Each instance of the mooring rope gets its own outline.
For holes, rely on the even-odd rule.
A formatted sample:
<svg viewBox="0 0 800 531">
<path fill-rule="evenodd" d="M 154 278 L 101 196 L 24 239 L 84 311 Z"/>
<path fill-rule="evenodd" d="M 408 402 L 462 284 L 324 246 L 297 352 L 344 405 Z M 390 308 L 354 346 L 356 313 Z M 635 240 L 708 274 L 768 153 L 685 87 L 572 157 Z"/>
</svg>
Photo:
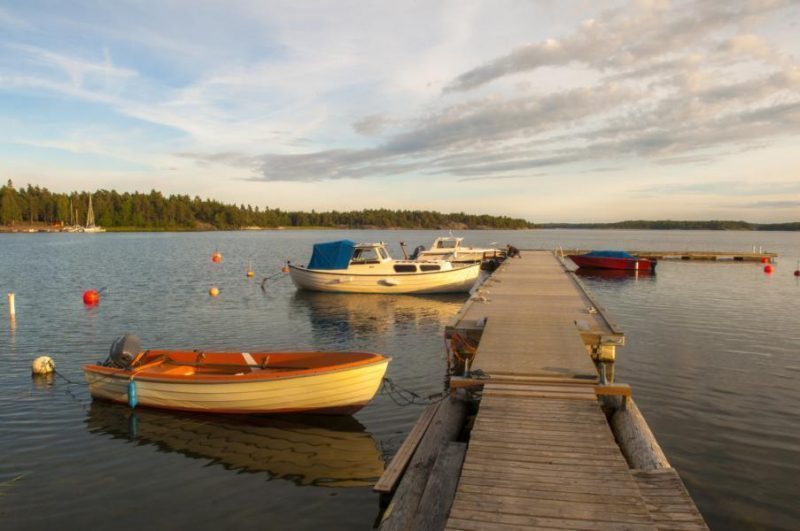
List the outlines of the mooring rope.
<svg viewBox="0 0 800 531">
<path fill-rule="evenodd" d="M 401 386 L 388 377 L 383 377 L 382 384 L 380 390 L 380 395 L 387 395 L 398 406 L 403 407 L 413 405 L 428 405 L 443 401 L 448 397 L 448 392 L 433 393 L 426 398 L 411 390 Z"/>
</svg>

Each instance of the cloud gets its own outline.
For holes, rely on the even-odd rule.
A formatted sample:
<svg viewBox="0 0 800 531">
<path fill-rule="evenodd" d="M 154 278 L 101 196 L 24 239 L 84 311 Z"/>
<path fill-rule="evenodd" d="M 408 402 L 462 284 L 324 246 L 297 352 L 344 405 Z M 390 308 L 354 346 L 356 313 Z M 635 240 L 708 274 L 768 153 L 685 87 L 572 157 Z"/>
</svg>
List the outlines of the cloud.
<svg viewBox="0 0 800 531">
<path fill-rule="evenodd" d="M 369 115 L 362 118 L 353 123 L 353 129 L 360 134 L 367 136 L 373 136 L 379 134 L 387 124 L 387 120 L 385 116 L 375 114 Z"/>
<path fill-rule="evenodd" d="M 573 33 L 562 39 L 550 38 L 535 44 L 528 44 L 459 75 L 444 88 L 445 92 L 452 92 L 470 90 L 500 78 L 549 66 L 564 66 L 579 64 L 602 71 L 624 68 L 676 54 L 687 54 L 703 46 L 703 41 L 714 33 L 731 25 L 744 22 L 784 6 L 789 2 L 696 2 L 671 8 L 667 2 L 646 2 L 635 4 L 635 11 L 624 8 L 604 12 L 599 18 L 585 21 Z M 762 40 L 750 34 L 735 37 L 727 42 L 727 52 L 740 54 L 757 52 L 762 55 L 769 55 L 769 46 Z"/>
<path fill-rule="evenodd" d="M 740 196 L 795 194 L 800 193 L 800 182 L 788 181 L 777 181 L 754 183 L 746 181 L 735 181 L 725 180 L 719 181 L 688 183 L 673 183 L 641 188 L 634 190 L 633 194 L 649 196 L 694 195 Z"/>
<path fill-rule="evenodd" d="M 757 209 L 800 209 L 800 200 L 775 200 L 773 201 L 760 201 L 739 205 L 740 208 Z"/>
</svg>

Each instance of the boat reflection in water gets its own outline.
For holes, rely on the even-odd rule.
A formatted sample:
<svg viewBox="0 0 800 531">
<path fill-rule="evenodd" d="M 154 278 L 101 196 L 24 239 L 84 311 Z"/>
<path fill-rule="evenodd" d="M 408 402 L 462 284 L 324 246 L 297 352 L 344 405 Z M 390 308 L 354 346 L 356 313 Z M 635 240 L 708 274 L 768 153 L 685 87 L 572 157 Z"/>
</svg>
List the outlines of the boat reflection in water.
<svg viewBox="0 0 800 531">
<path fill-rule="evenodd" d="M 179 453 L 192 458 L 210 459 L 230 470 L 254 473 L 267 473 L 273 478 L 292 480 L 296 485 L 343 488 L 372 486 L 384 470 L 383 458 L 373 438 L 355 418 L 348 416 L 337 417 L 308 415 L 246 416 L 239 417 L 168 412 L 160 410 L 138 409 L 133 411 L 126 407 L 95 400 L 91 405 L 87 421 L 88 431 L 156 446 L 162 451 Z"/>
<path fill-rule="evenodd" d="M 580 268 L 574 271 L 578 277 L 595 280 L 617 281 L 621 282 L 630 281 L 645 280 L 650 281 L 655 280 L 656 276 L 654 272 L 650 271 L 640 270 L 601 269 L 594 269 Z"/>
<path fill-rule="evenodd" d="M 306 312 L 314 332 L 330 333 L 341 338 L 369 333 L 384 332 L 397 326 L 412 327 L 421 327 L 438 326 L 459 312 L 468 296 L 461 294 L 422 295 L 349 294 L 297 291 L 291 302 L 292 312 L 298 317 Z"/>
</svg>

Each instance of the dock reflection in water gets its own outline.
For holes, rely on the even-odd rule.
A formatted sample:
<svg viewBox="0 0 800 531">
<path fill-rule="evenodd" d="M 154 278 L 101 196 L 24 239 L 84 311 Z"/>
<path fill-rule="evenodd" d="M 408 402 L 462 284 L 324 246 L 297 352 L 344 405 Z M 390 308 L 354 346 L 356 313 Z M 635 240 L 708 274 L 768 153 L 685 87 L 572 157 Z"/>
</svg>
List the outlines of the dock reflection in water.
<svg viewBox="0 0 800 531">
<path fill-rule="evenodd" d="M 253 416 L 242 417 L 177 413 L 141 408 L 133 411 L 124 406 L 98 401 L 93 401 L 86 422 L 90 432 L 152 445 L 165 452 L 176 452 L 192 458 L 210 459 L 230 470 L 258 473 L 267 473 L 273 478 L 289 480 L 300 486 L 310 486 L 343 488 L 372 486 L 384 470 L 383 458 L 371 434 L 353 417 L 315 416 L 311 415 Z"/>
<path fill-rule="evenodd" d="M 307 312 L 312 329 L 316 332 L 326 334 L 334 333 L 340 338 L 386 331 L 399 325 L 409 327 L 437 326 L 457 314 L 467 297 L 463 294 L 437 295 L 392 295 L 370 294 L 347 294 L 298 291 L 294 294 L 291 304 L 292 312 L 299 316 Z"/>
<path fill-rule="evenodd" d="M 574 271 L 577 276 L 582 278 L 591 279 L 623 282 L 628 281 L 637 281 L 641 280 L 650 282 L 656 280 L 656 274 L 651 271 L 623 270 L 603 269 L 594 269 L 580 268 Z"/>
</svg>

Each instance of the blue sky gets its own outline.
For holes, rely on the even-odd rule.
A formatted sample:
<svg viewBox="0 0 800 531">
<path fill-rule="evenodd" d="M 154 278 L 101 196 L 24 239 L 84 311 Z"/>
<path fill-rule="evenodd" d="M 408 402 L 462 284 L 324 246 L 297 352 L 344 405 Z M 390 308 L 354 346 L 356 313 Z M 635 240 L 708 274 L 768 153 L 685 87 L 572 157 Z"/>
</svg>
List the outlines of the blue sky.
<svg viewBox="0 0 800 531">
<path fill-rule="evenodd" d="M 340 2 L 198 1 L 143 2 L 0 2 L 0 177 L 62 191 L 79 189 L 158 190 L 287 209 L 419 208 L 519 216 L 534 221 L 600 221 L 639 218 L 740 219 L 766 222 L 800 220 L 800 6 L 797 1 L 601 2 L 577 1 Z"/>
</svg>

